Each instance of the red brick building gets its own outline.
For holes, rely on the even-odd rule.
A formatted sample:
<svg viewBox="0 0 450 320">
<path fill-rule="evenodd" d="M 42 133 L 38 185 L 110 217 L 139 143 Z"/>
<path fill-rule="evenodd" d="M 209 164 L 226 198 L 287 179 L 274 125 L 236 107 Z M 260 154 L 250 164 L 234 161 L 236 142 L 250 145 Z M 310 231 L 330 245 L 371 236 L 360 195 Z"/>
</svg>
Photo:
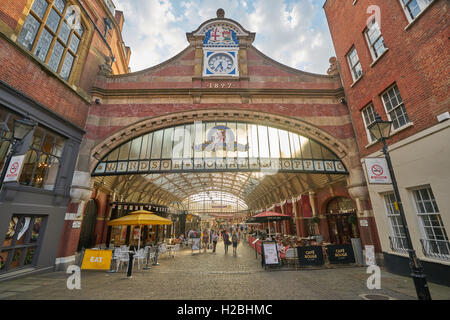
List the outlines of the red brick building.
<svg viewBox="0 0 450 320">
<path fill-rule="evenodd" d="M 244 29 L 238 22 L 224 17 L 219 9 L 217 17 L 202 23 L 197 30 L 187 33 L 188 47 L 174 57 L 156 66 L 127 75 L 98 77 L 92 90 L 93 100 L 98 101 L 90 107 L 85 136 L 76 169 L 82 179 L 72 189 L 78 202 L 70 206 L 71 214 L 80 211 L 89 200 L 90 192 L 82 192 L 92 188 L 108 194 L 112 203 L 122 203 L 121 208 L 128 212 L 149 204 L 156 204 L 169 207 L 175 203 L 184 203 L 190 212 L 198 210 L 197 201 L 208 193 L 222 196 L 220 204 L 203 209 L 203 213 L 220 217 L 237 217 L 237 211 L 245 212 L 243 218 L 268 209 L 293 216 L 291 220 L 263 226 L 273 232 L 304 237 L 321 235 L 325 242 L 349 244 L 352 237 L 360 237 L 363 245 L 374 245 L 377 252 L 381 252 L 374 220 L 348 109 L 341 101 L 344 96 L 340 79 L 333 65 L 328 75 L 312 74 L 285 66 L 269 58 L 252 45 L 256 35 Z M 237 145 L 248 145 L 250 150 L 243 153 L 255 151 L 257 157 L 272 148 L 276 158 L 280 160 L 280 149 L 296 149 L 295 143 L 289 146 L 288 135 L 301 138 L 306 149 L 310 138 L 329 151 L 328 156 L 341 160 L 348 173 L 335 175 L 316 171 L 305 162 L 305 170 L 288 170 L 282 167 L 267 175 L 244 166 L 242 171 L 218 163 L 215 171 L 208 170 L 209 163 L 200 163 L 201 170 L 195 171 L 189 161 L 196 161 L 189 154 L 188 169 L 174 160 L 172 154 L 157 151 L 155 157 L 148 151 L 140 155 L 137 150 L 127 153 L 128 147 L 149 141 L 159 134 L 166 136 L 177 130 L 192 130 L 198 121 L 205 126 L 192 145 L 184 145 L 183 150 L 193 150 L 205 144 L 217 130 L 236 128 L 231 131 Z M 107 220 L 116 217 L 116 207 L 97 222 L 96 245 L 109 245 L 111 238 L 126 242 L 131 231 L 105 230 Z M 65 234 L 68 240 L 64 242 L 67 249 L 60 258 L 75 256 L 80 230 L 68 227 Z M 251 134 L 271 141 L 259 140 L 261 152 L 252 145 Z M 238 209 L 234 213 L 216 209 L 236 205 Z M 229 73 L 213 71 L 226 62 Z M 164 140 L 157 140 L 156 147 L 166 150 Z M 249 141 L 238 141 L 239 131 Z M 350 215 L 356 218 L 354 223 L 349 222 Z M 289 160 L 296 152 L 288 153 Z M 200 155 L 201 159 L 213 156 Z M 223 198 L 234 199 L 231 203 Z"/>
<path fill-rule="evenodd" d="M 357 139 L 359 151 L 362 157 L 380 157 L 382 146 L 373 139 L 367 128 L 375 119 L 376 112 L 384 119 L 393 121 L 389 147 L 414 248 L 422 261 L 428 277 L 433 280 L 448 283 L 450 258 L 448 233 L 450 229 L 448 189 L 449 185 L 449 111 L 450 59 L 448 54 L 449 44 L 449 22 L 448 1 L 438 0 L 387 1 L 351 0 L 345 1 L 327 0 L 324 7 L 336 52 L 343 84 Z M 407 273 L 409 268 L 405 244 L 405 234 L 397 211 L 392 207 L 393 199 L 392 186 L 369 184 L 370 197 L 373 205 L 386 265 L 392 271 Z"/>
<path fill-rule="evenodd" d="M 115 10 L 111 1 L 36 0 L 9 0 L 0 2 L 0 112 L 1 134 L 0 169 L 4 168 L 10 146 L 14 141 L 12 137 L 14 121 L 28 116 L 36 125 L 22 141 L 20 147 L 16 148 L 14 155 L 25 155 L 23 169 L 18 181 L 2 184 L 0 203 L 0 277 L 11 276 L 15 274 L 54 267 L 59 250 L 64 251 L 64 237 L 59 246 L 64 227 L 72 222 L 66 214 L 78 153 L 92 101 L 90 91 L 98 74 L 123 74 L 129 72 L 130 49 L 124 45 L 121 34 L 124 18 L 122 13 Z M 24 235 L 17 229 L 24 225 Z"/>
<path fill-rule="evenodd" d="M 217 17 L 204 22 L 195 31 L 185 34 L 190 45 L 174 57 L 160 64 L 138 72 L 128 73 L 130 51 L 122 42 L 123 14 L 114 10 L 113 1 L 23 0 L 0 4 L 1 117 L 1 144 L 10 146 L 12 119 L 28 116 L 40 125 L 23 140 L 23 148 L 15 153 L 26 155 L 24 168 L 18 182 L 4 183 L 1 193 L 0 235 L 2 260 L 0 276 L 8 277 L 15 273 L 62 267 L 74 263 L 82 248 L 134 241 L 135 232 L 129 228 L 115 229 L 106 227 L 108 220 L 141 208 L 173 208 L 180 204 L 187 206 L 189 212 L 225 216 L 231 214 L 241 220 L 260 211 L 271 210 L 292 216 L 288 221 L 264 225 L 272 232 L 308 237 L 351 248 L 351 238 L 360 238 L 362 245 L 372 245 L 379 254 L 381 249 L 353 127 L 348 107 L 342 103 L 345 93 L 333 60 L 328 75 L 308 73 L 285 66 L 269 58 L 252 45 L 256 35 L 218 10 Z M 175 134 L 182 131 L 183 149 L 175 148 Z M 2 167 L 8 157 L 4 147 L 0 156 Z M 22 224 L 27 233 L 17 232 Z M 207 196 L 212 200 L 204 205 Z"/>
</svg>

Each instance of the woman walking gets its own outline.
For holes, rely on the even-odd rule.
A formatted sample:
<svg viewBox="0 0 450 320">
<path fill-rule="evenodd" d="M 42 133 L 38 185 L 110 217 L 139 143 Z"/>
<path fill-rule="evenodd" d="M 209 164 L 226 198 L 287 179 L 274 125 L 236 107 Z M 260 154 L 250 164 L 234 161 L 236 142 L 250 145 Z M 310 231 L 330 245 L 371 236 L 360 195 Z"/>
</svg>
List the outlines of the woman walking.
<svg viewBox="0 0 450 320">
<path fill-rule="evenodd" d="M 237 254 L 237 248 L 239 240 L 239 237 L 236 231 L 233 231 L 232 238 L 233 251 L 233 255 L 236 256 Z"/>
<path fill-rule="evenodd" d="M 230 243 L 230 241 L 228 231 L 225 230 L 223 236 L 223 240 L 224 244 L 225 254 L 229 253 L 228 252 L 228 247 Z"/>
</svg>

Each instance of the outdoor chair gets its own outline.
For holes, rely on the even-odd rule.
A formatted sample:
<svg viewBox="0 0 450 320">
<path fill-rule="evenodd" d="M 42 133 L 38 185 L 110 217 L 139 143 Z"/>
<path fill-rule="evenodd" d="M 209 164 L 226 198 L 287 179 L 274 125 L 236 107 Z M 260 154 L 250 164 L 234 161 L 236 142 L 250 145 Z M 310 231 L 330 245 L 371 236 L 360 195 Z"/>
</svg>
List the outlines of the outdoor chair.
<svg viewBox="0 0 450 320">
<path fill-rule="evenodd" d="M 158 257 L 163 255 L 167 253 L 167 247 L 165 243 L 164 243 L 160 245 L 159 244 L 158 251 Z"/>
<path fill-rule="evenodd" d="M 180 249 L 180 244 L 176 244 L 173 248 L 172 254 L 172 258 L 176 257 L 175 256 L 175 252 L 179 251 Z"/>
<path fill-rule="evenodd" d="M 118 272 L 120 266 L 121 271 L 122 269 L 123 263 L 129 263 L 129 255 L 127 251 L 121 250 L 120 251 L 120 255 L 117 261 L 116 273 L 117 272 Z"/>
<path fill-rule="evenodd" d="M 145 258 L 146 260 L 145 250 L 142 248 L 135 253 L 133 263 L 133 265 L 136 260 L 138 261 L 138 268 L 141 269 L 141 261 L 143 265 Z"/>
<path fill-rule="evenodd" d="M 296 267 L 297 265 L 296 248 L 290 248 L 286 250 L 285 254 L 285 258 L 288 265 L 292 264 L 293 263 Z"/>
</svg>

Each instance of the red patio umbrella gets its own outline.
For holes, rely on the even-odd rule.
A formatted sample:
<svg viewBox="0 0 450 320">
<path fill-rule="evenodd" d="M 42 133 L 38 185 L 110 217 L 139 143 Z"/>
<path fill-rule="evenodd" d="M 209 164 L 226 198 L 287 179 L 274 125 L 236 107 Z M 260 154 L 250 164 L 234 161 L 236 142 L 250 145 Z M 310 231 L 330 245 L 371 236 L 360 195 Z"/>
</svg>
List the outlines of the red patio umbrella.
<svg viewBox="0 0 450 320">
<path fill-rule="evenodd" d="M 263 223 L 264 222 L 273 222 L 287 220 L 292 219 L 292 217 L 291 216 L 275 212 L 270 211 L 266 211 L 250 218 L 252 221 L 257 222 Z M 270 234 L 270 227 L 269 229 L 269 236 Z"/>
<path fill-rule="evenodd" d="M 275 212 L 270 211 L 266 211 L 250 218 L 254 219 L 258 222 L 264 222 L 279 221 L 288 220 L 292 218 L 291 216 Z"/>
</svg>

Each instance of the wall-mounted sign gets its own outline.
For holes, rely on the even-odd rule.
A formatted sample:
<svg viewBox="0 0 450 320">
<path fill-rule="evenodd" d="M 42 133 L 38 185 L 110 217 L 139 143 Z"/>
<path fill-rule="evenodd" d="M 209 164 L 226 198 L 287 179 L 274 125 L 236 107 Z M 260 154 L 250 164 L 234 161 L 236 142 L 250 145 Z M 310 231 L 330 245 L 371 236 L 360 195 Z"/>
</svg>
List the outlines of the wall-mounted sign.
<svg viewBox="0 0 450 320">
<path fill-rule="evenodd" d="M 371 265 L 376 265 L 375 251 L 375 247 L 372 245 L 366 245 L 365 248 L 365 255 L 366 265 L 370 266 Z"/>
<path fill-rule="evenodd" d="M 355 260 L 354 253 L 352 245 L 330 245 L 326 247 L 327 251 L 327 253 L 330 264 L 338 264 L 355 263 Z"/>
<path fill-rule="evenodd" d="M 368 221 L 365 219 L 361 219 L 360 222 L 360 226 L 363 227 L 368 227 Z"/>
<path fill-rule="evenodd" d="M 299 265 L 323 265 L 324 263 L 323 251 L 322 246 L 303 246 L 301 247 L 297 247 Z"/>
<path fill-rule="evenodd" d="M 16 182 L 18 181 L 22 171 L 25 155 L 19 155 L 21 156 L 16 156 L 12 157 L 10 162 L 3 182 Z"/>
<path fill-rule="evenodd" d="M 370 184 L 390 184 L 392 183 L 388 168 L 387 163 L 385 158 L 365 158 L 365 162 L 366 166 L 368 179 Z"/>
<path fill-rule="evenodd" d="M 266 265 L 277 265 L 279 264 L 279 260 L 277 244 L 274 242 L 264 242 L 262 243 L 263 249 L 263 255 L 262 253 L 263 260 L 263 264 Z"/>
<path fill-rule="evenodd" d="M 73 229 L 77 229 L 81 228 L 81 221 L 73 221 L 72 223 L 72 227 Z"/>
</svg>

